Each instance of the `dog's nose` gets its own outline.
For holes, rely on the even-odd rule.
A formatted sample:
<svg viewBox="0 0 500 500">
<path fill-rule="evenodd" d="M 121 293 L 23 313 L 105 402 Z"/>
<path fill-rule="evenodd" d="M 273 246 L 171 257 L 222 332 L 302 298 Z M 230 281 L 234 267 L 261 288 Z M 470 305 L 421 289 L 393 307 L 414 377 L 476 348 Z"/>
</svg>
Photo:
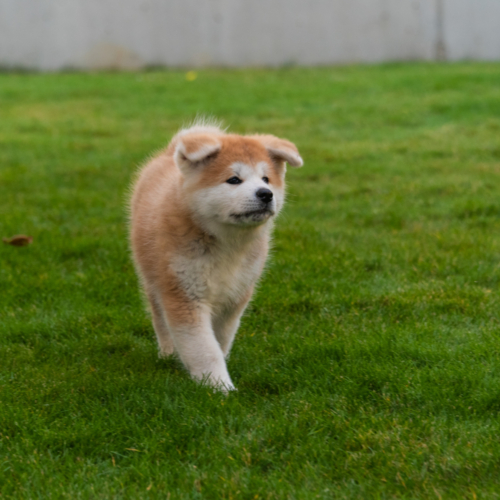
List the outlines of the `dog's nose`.
<svg viewBox="0 0 500 500">
<path fill-rule="evenodd" d="M 256 193 L 257 198 L 259 198 L 262 202 L 267 203 L 268 203 L 273 199 L 273 195 L 272 191 L 266 188 L 260 188 Z"/>
</svg>

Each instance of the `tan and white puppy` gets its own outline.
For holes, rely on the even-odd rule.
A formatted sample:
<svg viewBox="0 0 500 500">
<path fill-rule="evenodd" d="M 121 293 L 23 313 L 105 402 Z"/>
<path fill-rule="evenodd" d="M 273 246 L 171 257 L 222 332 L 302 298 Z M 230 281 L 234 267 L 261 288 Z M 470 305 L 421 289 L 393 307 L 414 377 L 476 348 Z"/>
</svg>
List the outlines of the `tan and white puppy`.
<svg viewBox="0 0 500 500">
<path fill-rule="evenodd" d="M 240 136 L 226 133 L 216 126 L 199 124 L 180 131 L 172 140 L 169 146 L 143 168 L 134 187 L 131 203 L 131 244 L 137 271 L 151 307 L 153 323 L 162 356 L 176 352 L 193 377 L 226 391 L 234 388 L 225 363 L 241 318 L 263 269 L 268 252 L 273 220 L 283 206 L 286 163 L 296 167 L 304 164 L 295 145 L 288 141 L 269 135 Z"/>
</svg>

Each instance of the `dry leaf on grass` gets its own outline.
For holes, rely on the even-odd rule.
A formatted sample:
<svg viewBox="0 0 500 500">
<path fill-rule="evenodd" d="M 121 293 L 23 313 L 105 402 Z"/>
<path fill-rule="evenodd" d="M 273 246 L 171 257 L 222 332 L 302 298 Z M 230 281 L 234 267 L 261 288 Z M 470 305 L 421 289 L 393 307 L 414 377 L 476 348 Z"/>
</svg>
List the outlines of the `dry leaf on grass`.
<svg viewBox="0 0 500 500">
<path fill-rule="evenodd" d="M 3 238 L 3 243 L 8 244 L 15 246 L 26 246 L 32 243 L 33 239 L 33 237 L 32 236 L 20 235 L 16 235 L 10 238 Z"/>
</svg>

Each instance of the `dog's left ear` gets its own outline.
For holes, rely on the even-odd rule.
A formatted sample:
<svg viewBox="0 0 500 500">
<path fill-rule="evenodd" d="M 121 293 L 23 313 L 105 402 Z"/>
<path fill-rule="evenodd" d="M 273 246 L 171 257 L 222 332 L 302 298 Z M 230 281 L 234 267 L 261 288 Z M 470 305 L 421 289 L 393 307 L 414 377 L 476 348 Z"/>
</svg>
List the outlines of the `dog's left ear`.
<svg viewBox="0 0 500 500">
<path fill-rule="evenodd" d="M 286 162 L 293 167 L 301 167 L 303 164 L 303 160 L 300 155 L 296 146 L 291 142 L 287 140 L 278 138 L 272 135 L 255 135 L 250 137 L 252 137 L 262 143 L 267 150 L 272 159 L 279 162 Z"/>
<path fill-rule="evenodd" d="M 180 137 L 174 153 L 174 158 L 181 171 L 186 171 L 198 165 L 219 152 L 221 148 L 221 144 L 218 138 L 214 134 L 200 133 L 192 133 Z"/>
</svg>

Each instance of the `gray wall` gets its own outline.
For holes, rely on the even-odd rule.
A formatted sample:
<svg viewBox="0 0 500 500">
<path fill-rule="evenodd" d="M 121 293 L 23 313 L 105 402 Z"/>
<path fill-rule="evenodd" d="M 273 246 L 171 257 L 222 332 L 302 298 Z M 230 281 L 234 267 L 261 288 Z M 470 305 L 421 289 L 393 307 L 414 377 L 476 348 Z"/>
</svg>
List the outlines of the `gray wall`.
<svg viewBox="0 0 500 500">
<path fill-rule="evenodd" d="M 53 70 L 65 68 L 138 68 L 149 65 L 183 66 L 192 67 L 211 65 L 223 66 L 274 65 L 292 64 L 307 65 L 404 60 L 463 59 L 500 59 L 500 0 L 0 0 L 0 66 Z"/>
</svg>

